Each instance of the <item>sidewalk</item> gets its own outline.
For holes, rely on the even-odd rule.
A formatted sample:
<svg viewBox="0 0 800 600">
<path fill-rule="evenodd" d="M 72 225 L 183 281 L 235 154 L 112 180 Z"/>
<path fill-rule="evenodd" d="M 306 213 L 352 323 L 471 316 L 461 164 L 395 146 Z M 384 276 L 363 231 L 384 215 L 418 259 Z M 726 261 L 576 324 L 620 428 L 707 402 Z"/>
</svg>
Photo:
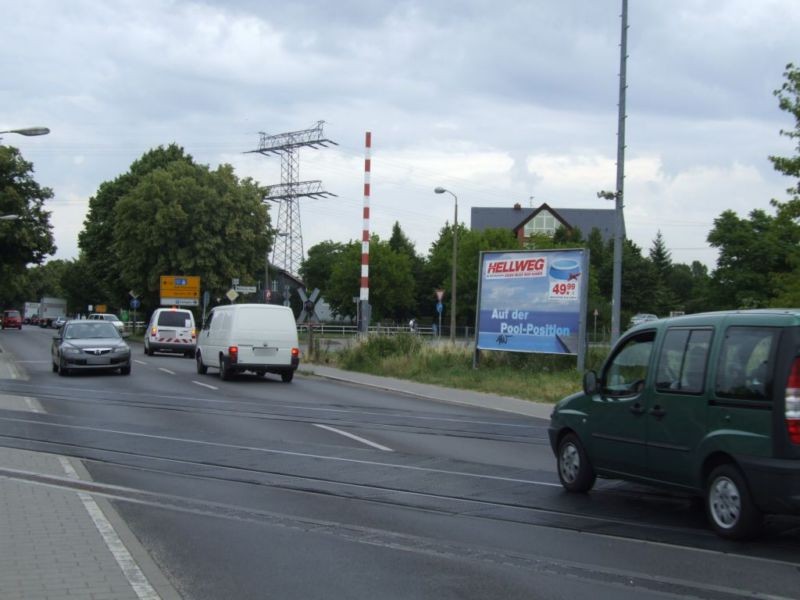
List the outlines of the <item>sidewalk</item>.
<svg viewBox="0 0 800 600">
<path fill-rule="evenodd" d="M 164 600 L 181 597 L 172 587 L 107 501 L 84 492 L 45 485 L 14 477 L 14 471 L 43 474 L 61 478 L 89 480 L 90 476 L 79 461 L 44 453 L 0 447 L 0 596 L 4 600 L 35 600 L 72 598 L 86 600 Z M 0 409 L 24 412 L 41 412 L 36 399 L 0 394 Z M 22 375 L 7 352 L 0 350 L 0 378 L 21 379 Z"/>
</svg>

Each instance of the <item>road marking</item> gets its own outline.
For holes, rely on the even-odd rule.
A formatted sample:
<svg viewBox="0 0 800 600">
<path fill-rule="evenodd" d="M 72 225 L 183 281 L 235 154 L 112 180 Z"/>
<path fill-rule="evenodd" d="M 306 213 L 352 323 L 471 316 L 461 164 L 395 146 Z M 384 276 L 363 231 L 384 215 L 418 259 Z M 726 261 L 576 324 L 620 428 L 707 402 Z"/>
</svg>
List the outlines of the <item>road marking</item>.
<svg viewBox="0 0 800 600">
<path fill-rule="evenodd" d="M 160 367 L 157 369 L 168 374 L 174 375 L 176 374 L 175 372 L 165 368 L 161 367 Z"/>
<path fill-rule="evenodd" d="M 141 365 L 145 365 L 149 364 L 147 362 L 136 359 L 134 359 L 134 362 Z"/>
<path fill-rule="evenodd" d="M 214 390 L 218 390 L 219 388 L 215 386 L 197 381 L 193 380 L 192 379 L 192 383 L 210 389 Z"/>
<path fill-rule="evenodd" d="M 361 437 L 330 426 L 319 424 L 313 424 L 314 426 L 349 438 L 372 447 L 387 452 L 392 452 L 392 449 L 377 443 L 373 442 Z"/>
<path fill-rule="evenodd" d="M 88 493 L 79 491 L 77 494 L 93 522 L 123 573 L 126 579 L 140 600 L 161 600 L 159 596 L 137 564 L 95 501 Z M 69 460 L 59 455 L 58 460 L 69 478 L 80 481 L 80 478 Z"/>
</svg>

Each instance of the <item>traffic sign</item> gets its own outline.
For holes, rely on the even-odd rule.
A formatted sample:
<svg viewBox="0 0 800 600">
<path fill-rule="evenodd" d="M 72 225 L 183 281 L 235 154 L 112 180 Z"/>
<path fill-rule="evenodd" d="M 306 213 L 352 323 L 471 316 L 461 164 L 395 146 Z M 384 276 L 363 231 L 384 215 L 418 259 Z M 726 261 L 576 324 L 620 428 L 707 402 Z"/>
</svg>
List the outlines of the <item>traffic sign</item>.
<svg viewBox="0 0 800 600">
<path fill-rule="evenodd" d="M 441 303 L 442 300 L 444 295 L 444 290 L 442 289 L 436 289 L 435 291 L 438 302 Z"/>
<path fill-rule="evenodd" d="M 256 286 L 235 285 L 233 288 L 235 291 L 241 294 L 251 293 L 255 293 L 257 290 Z"/>
<path fill-rule="evenodd" d="M 444 305 L 440 302 L 439 301 L 436 305 L 436 309 L 439 314 L 441 314 L 443 311 Z"/>
<path fill-rule="evenodd" d="M 228 298 L 230 302 L 233 302 L 239 295 L 235 290 L 231 289 L 229 289 L 226 293 L 226 297 Z"/>
<path fill-rule="evenodd" d="M 134 309 L 138 309 L 140 307 L 141 303 L 139 299 L 137 298 L 132 298 L 130 302 L 130 306 Z"/>
<path fill-rule="evenodd" d="M 183 276 L 165 275 L 160 277 L 160 289 L 161 305 L 199 306 L 200 276 Z"/>
</svg>

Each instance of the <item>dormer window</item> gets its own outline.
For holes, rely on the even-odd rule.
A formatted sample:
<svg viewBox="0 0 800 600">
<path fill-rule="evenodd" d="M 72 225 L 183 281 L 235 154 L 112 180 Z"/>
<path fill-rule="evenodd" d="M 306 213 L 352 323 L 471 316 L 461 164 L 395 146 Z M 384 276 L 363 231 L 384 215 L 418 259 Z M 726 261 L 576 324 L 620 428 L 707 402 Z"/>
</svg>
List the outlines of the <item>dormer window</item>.
<svg viewBox="0 0 800 600">
<path fill-rule="evenodd" d="M 524 236 L 528 237 L 539 234 L 543 234 L 551 236 L 555 233 L 556 229 L 560 227 L 561 223 L 557 220 L 553 214 L 546 210 L 541 210 L 538 214 L 526 223 L 524 227 Z"/>
</svg>

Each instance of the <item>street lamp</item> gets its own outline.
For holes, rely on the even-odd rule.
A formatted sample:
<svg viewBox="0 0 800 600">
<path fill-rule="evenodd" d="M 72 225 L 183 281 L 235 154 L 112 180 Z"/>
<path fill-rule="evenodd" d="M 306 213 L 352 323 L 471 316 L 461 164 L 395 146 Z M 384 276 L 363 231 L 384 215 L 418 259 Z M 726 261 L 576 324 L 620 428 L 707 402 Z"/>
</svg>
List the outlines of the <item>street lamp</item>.
<svg viewBox="0 0 800 600">
<path fill-rule="evenodd" d="M 452 275 L 452 288 L 450 338 L 451 342 L 455 342 L 456 316 L 456 284 L 457 262 L 457 256 L 458 220 L 457 197 L 453 192 L 441 187 L 437 187 L 433 190 L 437 194 L 447 193 L 453 196 L 454 200 L 454 214 L 453 237 Z"/>
<path fill-rule="evenodd" d="M 0 134 L 13 133 L 25 136 L 39 136 L 49 134 L 50 132 L 49 128 L 43 127 L 31 127 L 27 128 L 15 129 L 10 130 L 0 131 Z"/>
<path fill-rule="evenodd" d="M 6 215 L 0 215 L 0 220 L 8 221 L 17 220 L 21 218 L 21 216 L 17 214 L 10 214 Z"/>
</svg>

